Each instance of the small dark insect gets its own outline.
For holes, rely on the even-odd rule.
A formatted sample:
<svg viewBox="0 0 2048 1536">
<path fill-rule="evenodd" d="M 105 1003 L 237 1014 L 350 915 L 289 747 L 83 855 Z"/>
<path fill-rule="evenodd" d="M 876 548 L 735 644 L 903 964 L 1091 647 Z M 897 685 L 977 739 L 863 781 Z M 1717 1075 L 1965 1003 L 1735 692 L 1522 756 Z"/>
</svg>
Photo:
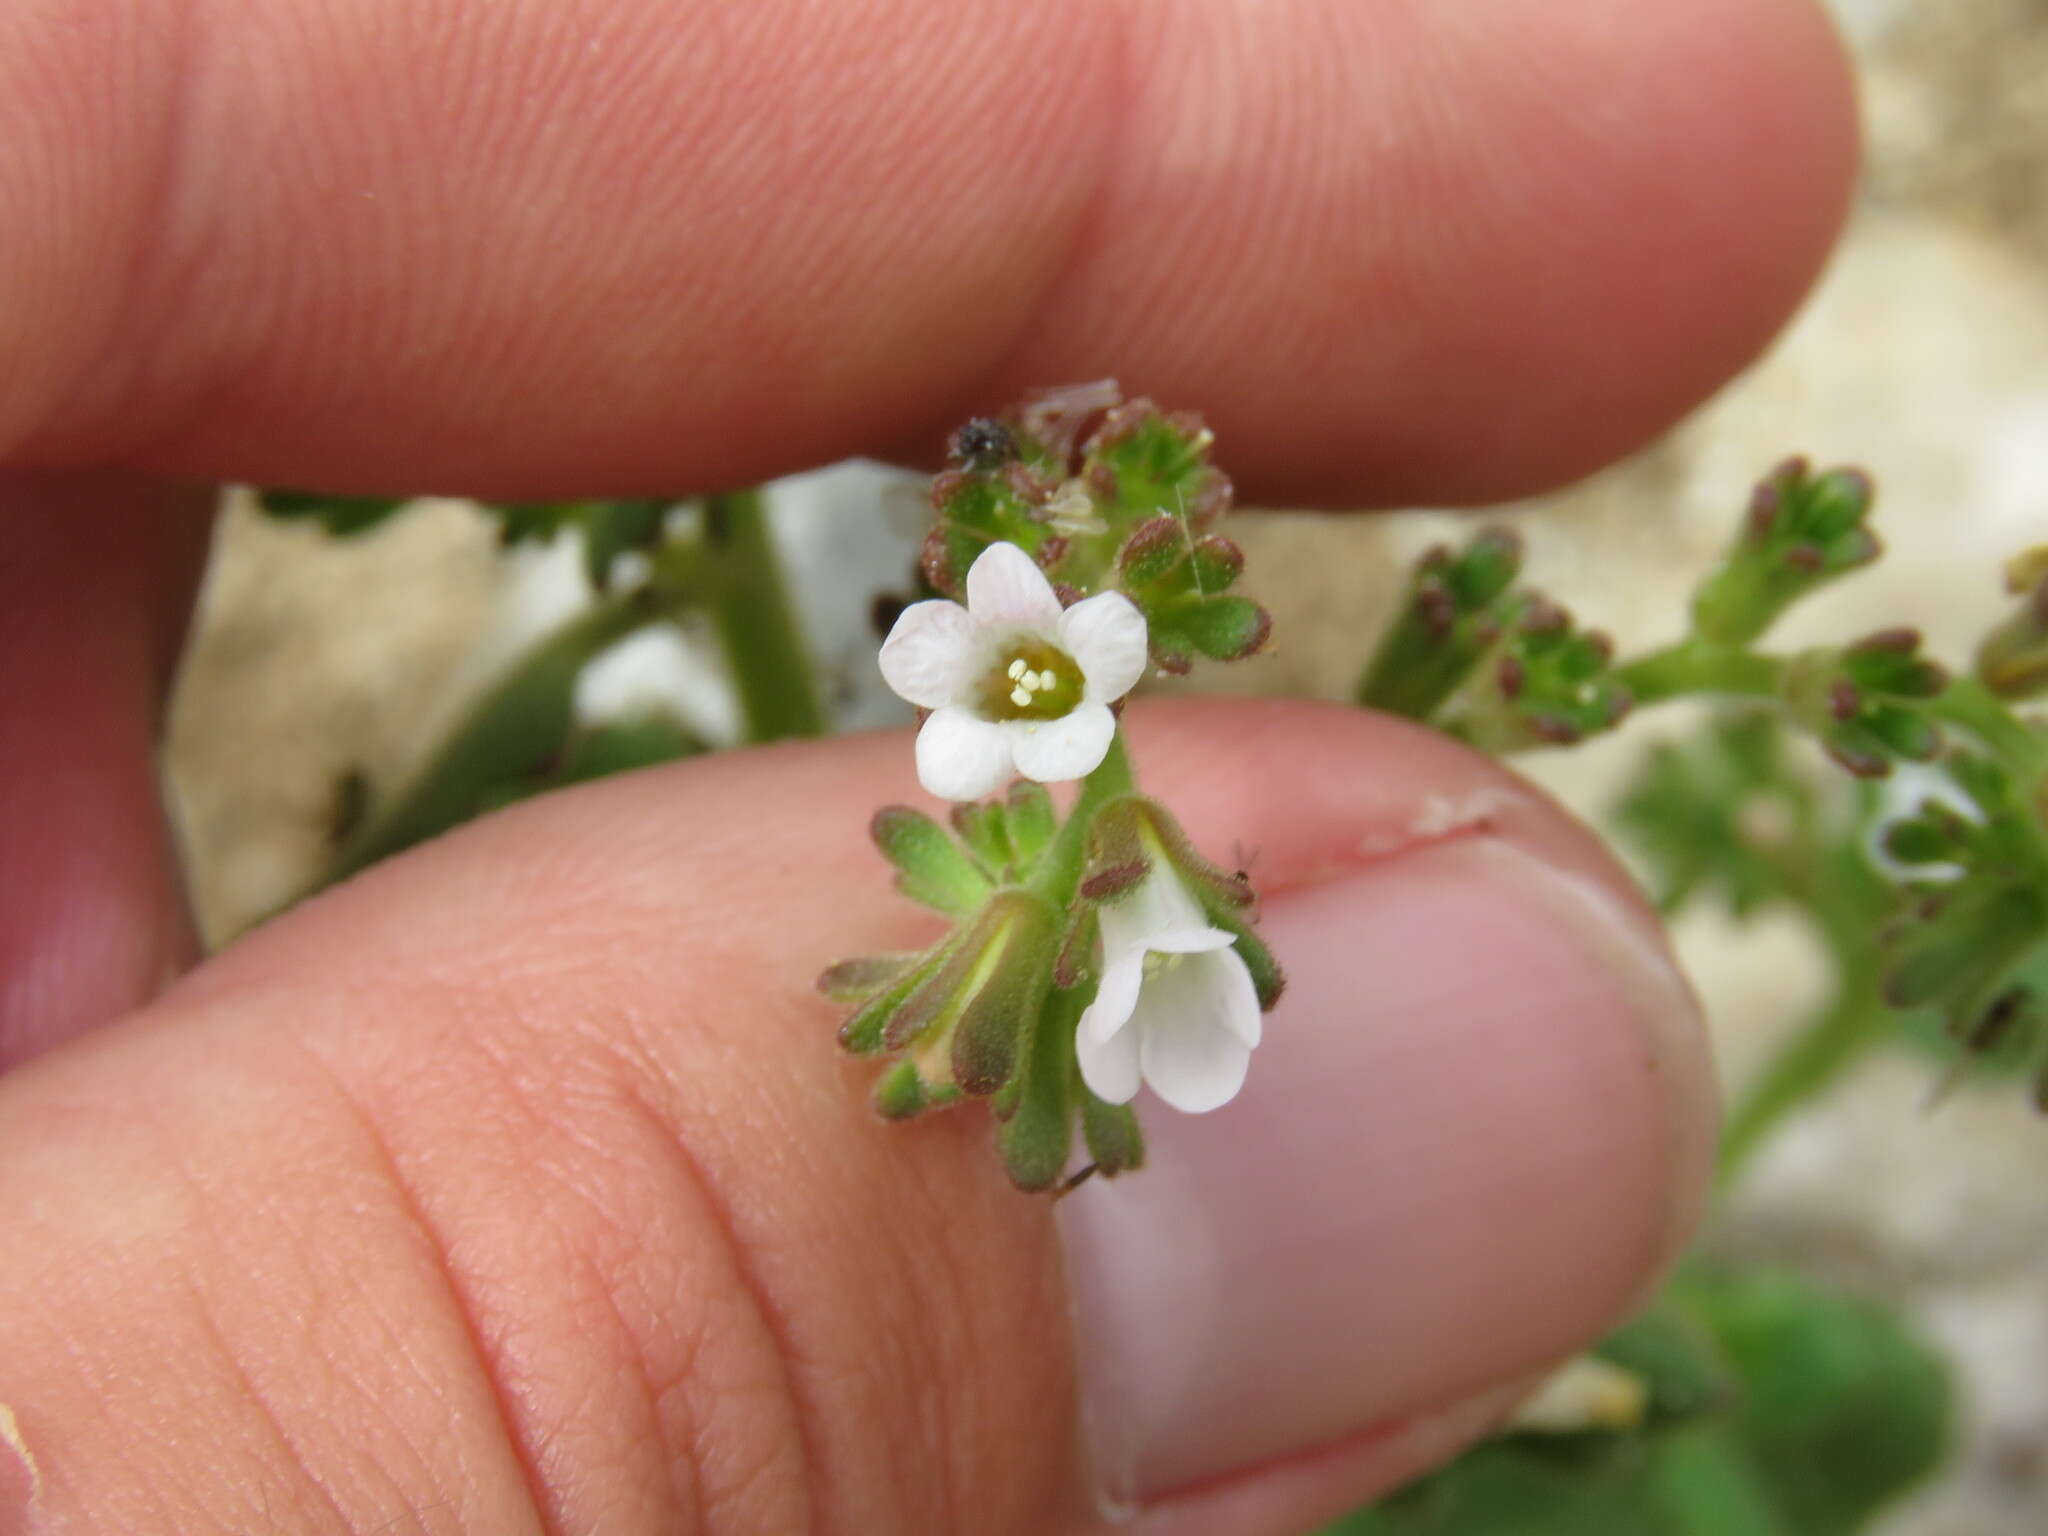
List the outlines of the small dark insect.
<svg viewBox="0 0 2048 1536">
<path fill-rule="evenodd" d="M 969 469 L 980 471 L 994 469 L 1017 458 L 1019 450 L 1012 432 L 1001 422 L 992 418 L 976 418 L 969 421 L 954 434 L 950 447 L 953 458 Z"/>
</svg>

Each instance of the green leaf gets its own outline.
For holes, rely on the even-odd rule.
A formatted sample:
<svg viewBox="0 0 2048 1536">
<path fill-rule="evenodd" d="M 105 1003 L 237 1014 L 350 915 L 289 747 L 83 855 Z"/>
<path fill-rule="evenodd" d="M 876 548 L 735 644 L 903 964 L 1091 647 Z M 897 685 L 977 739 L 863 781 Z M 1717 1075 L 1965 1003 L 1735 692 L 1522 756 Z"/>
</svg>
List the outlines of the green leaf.
<svg viewBox="0 0 2048 1536">
<path fill-rule="evenodd" d="M 255 495 L 258 508 L 267 515 L 281 519 L 308 519 L 318 521 L 330 535 L 345 537 L 357 535 L 374 528 L 410 502 L 411 498 L 351 497 L 274 489 L 257 489 Z"/>
<path fill-rule="evenodd" d="M 909 898 L 948 915 L 963 916 L 978 910 L 992 889 L 991 883 L 943 827 L 922 813 L 905 806 L 889 806 L 876 813 L 871 825 L 871 836 L 882 853 L 899 870 L 898 889 Z"/>
<path fill-rule="evenodd" d="M 1653 1410 L 1647 1427 L 1629 1433 L 1518 1434 L 1486 1442 L 1437 1474 L 1328 1528 L 1327 1536 L 1851 1536 L 1938 1463 L 1948 1430 L 1950 1389 L 1936 1356 L 1888 1309 L 1781 1272 L 1729 1273 L 1691 1267 L 1647 1318 L 1616 1335 L 1601 1353 L 1649 1377 Z"/>
</svg>

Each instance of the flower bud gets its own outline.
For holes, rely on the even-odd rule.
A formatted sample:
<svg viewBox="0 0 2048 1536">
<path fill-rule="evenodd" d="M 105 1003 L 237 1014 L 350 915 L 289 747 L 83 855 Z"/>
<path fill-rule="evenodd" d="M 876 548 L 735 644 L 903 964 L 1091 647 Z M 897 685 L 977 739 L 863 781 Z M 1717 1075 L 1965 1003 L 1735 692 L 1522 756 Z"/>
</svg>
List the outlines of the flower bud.
<svg viewBox="0 0 2048 1536">
<path fill-rule="evenodd" d="M 2006 569 L 2007 587 L 2023 599 L 2015 610 L 1988 633 L 1980 645 L 1975 661 L 1976 675 L 1994 692 L 2006 698 L 2032 698 L 2048 690 L 2048 544 L 2029 548 L 2009 562 Z"/>
<path fill-rule="evenodd" d="M 1882 545 L 1865 524 L 1873 496 L 1872 484 L 1862 471 L 1844 467 L 1813 474 L 1804 460 L 1795 458 L 1780 464 L 1753 492 L 1749 513 L 1720 566 L 1700 585 L 1693 603 L 1694 628 L 1701 637 L 1718 645 L 1741 646 L 1755 641 L 1791 603 L 1846 572 L 1875 561 Z"/>
<path fill-rule="evenodd" d="M 1400 613 L 1388 628 L 1358 688 L 1361 704 L 1425 721 L 1458 689 L 1498 637 L 1503 624 L 1497 610 L 1521 569 L 1522 547 L 1519 536 L 1504 527 L 1483 528 L 1459 551 L 1437 545 L 1414 567 Z"/>
<path fill-rule="evenodd" d="M 1812 650 L 1792 660 L 1783 685 L 1785 701 L 1794 718 L 1815 734 L 1829 755 L 1850 772 L 1863 778 L 1888 775 L 1894 760 L 1927 761 L 1939 751 L 1942 736 L 1923 706 L 1947 686 L 1944 669 L 1919 653 L 1920 635 L 1908 628 L 1878 631 L 1845 648 Z"/>
</svg>

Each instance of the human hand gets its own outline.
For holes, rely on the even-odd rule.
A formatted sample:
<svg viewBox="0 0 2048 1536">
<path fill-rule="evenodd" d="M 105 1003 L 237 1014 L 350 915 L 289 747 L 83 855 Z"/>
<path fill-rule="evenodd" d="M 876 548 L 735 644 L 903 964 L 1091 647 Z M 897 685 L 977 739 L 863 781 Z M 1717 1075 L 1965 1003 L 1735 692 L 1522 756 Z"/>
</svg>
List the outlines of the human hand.
<svg viewBox="0 0 2048 1536">
<path fill-rule="evenodd" d="M 151 997 L 190 951 L 152 787 L 149 722 L 196 566 L 208 499 L 171 482 L 226 477 L 361 490 L 644 492 L 749 479 L 851 451 L 913 444 L 1032 383 L 1104 372 L 1208 415 L 1253 496 L 1320 501 L 1474 498 L 1558 482 L 1644 439 L 1752 354 L 1808 281 L 1838 222 L 1853 148 L 1840 63 L 1815 15 L 1758 0 L 1705 16 L 1582 0 L 1485 7 L 1046 5 L 984 13 L 911 4 L 568 8 L 371 3 L 238 14 L 105 2 L 0 15 L 1 190 L 0 634 L 13 668 L 0 743 L 0 1056 L 15 1062 L 90 1030 L 0 1084 L 0 1384 L 55 1527 L 107 1530 L 1088 1530 L 1099 1498 L 1143 1500 L 1163 1532 L 1296 1530 L 1446 1457 L 1646 1286 L 1691 1225 L 1712 1139 L 1711 1092 L 1689 1006 L 1627 884 L 1586 836 L 1500 771 L 1426 735 L 1344 710 L 1218 702 L 1133 710 L 1141 747 L 1197 836 L 1259 844 L 1270 932 L 1294 976 L 1245 1095 L 1217 1115 L 1151 1123 L 1152 1168 L 1049 1209 L 1007 1190 L 970 1111 L 884 1133 L 807 983 L 824 959 L 923 936 L 872 893 L 864 812 L 911 787 L 902 740 L 852 739 L 640 774 L 499 815 L 312 903 Z M 0 1456 L 0 1531 L 28 1506 L 29 1464 Z"/>
</svg>

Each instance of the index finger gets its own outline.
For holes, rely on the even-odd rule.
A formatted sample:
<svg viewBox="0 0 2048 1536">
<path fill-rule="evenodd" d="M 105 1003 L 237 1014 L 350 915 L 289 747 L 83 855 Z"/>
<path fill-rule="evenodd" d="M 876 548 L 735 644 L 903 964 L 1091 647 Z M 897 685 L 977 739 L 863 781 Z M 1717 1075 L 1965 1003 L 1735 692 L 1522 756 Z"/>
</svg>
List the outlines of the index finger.
<svg viewBox="0 0 2048 1536">
<path fill-rule="evenodd" d="M 934 439 L 943 424 L 1033 384 L 1101 374 L 1208 414 L 1254 493 L 1293 501 L 1488 497 L 1573 477 L 1655 433 L 1754 354 L 1804 290 L 1838 227 L 1855 150 L 1842 58 L 1817 8 L 1768 0 L 1676 7 L 1607 0 L 1272 0 L 1045 0 L 1005 7 L 894 0 L 726 0 L 722 3 L 364 0 L 281 6 L 241 0 L 29 0 L 0 11 L 1 461 L 48 466 L 112 460 L 163 473 L 372 491 L 651 493 L 747 480 L 867 448 Z"/>
</svg>

